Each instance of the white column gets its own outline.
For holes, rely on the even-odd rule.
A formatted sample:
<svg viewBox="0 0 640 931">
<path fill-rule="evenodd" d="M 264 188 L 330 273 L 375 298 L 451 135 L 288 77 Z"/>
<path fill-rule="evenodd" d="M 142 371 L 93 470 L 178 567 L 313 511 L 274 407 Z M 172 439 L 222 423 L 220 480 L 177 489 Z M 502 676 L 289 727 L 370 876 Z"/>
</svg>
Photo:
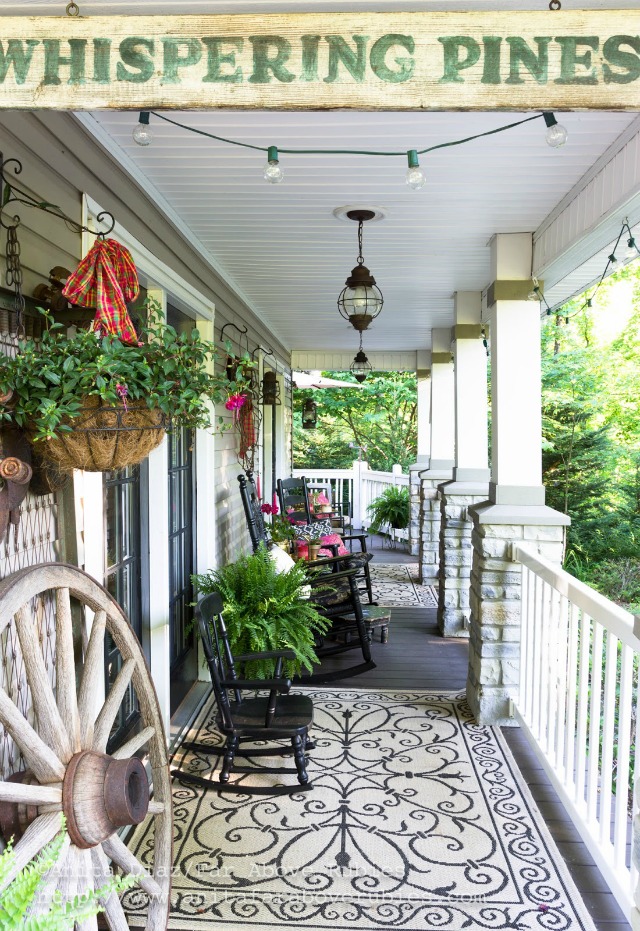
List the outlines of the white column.
<svg viewBox="0 0 640 931">
<path fill-rule="evenodd" d="M 432 332 L 431 405 L 431 446 L 429 470 L 449 470 L 453 468 L 455 451 L 454 371 L 451 350 L 451 330 L 434 328 Z"/>
<path fill-rule="evenodd" d="M 455 454 L 454 481 L 465 482 L 485 482 L 489 480 L 488 457 L 488 420 L 486 351 L 482 341 L 481 328 L 481 292 L 457 292 L 455 296 L 455 325 L 452 331 L 454 360 L 455 402 Z"/>
<path fill-rule="evenodd" d="M 419 351 L 416 353 L 417 359 L 417 464 L 424 463 L 424 468 L 429 461 L 430 451 L 431 389 L 430 375 L 431 353 L 427 351 Z"/>
<path fill-rule="evenodd" d="M 492 469 L 489 499 L 497 504 L 530 505 L 544 505 L 545 497 L 542 482 L 541 381 L 539 302 L 526 299 L 531 286 L 532 236 L 524 234 L 499 234 L 493 237 L 491 248 L 492 282 L 489 291 L 492 379 Z"/>
</svg>

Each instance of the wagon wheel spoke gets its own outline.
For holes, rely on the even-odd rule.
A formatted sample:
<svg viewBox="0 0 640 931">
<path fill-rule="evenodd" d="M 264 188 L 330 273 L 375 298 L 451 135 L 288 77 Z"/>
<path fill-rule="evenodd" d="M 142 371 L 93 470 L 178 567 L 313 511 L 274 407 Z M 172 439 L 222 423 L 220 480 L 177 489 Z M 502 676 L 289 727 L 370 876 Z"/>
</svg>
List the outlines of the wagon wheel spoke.
<svg viewBox="0 0 640 931">
<path fill-rule="evenodd" d="M 114 891 L 104 902 L 105 912 L 111 931 L 128 931 L 129 926 L 118 896 Z M 111 873 L 107 859 L 101 847 L 99 846 L 90 850 L 94 873 L 94 887 L 96 891 L 104 886 L 111 878 Z"/>
<path fill-rule="evenodd" d="M 124 663 L 110 689 L 106 699 L 95 722 L 92 749 L 98 752 L 105 752 L 111 729 L 136 667 L 136 662 L 133 658 L 129 658 Z"/>
<path fill-rule="evenodd" d="M 24 607 L 15 614 L 15 622 L 23 658 L 26 676 L 31 692 L 31 696 L 38 722 L 39 732 L 46 743 L 51 747 L 62 762 L 68 762 L 72 754 L 68 735 L 56 704 L 34 623 Z"/>
<path fill-rule="evenodd" d="M 4 690 L 0 687 L 0 722 L 18 746 L 25 761 L 34 774 L 37 780 L 42 783 L 59 782 L 63 780 L 65 773 L 65 767 L 51 748 L 45 743 L 31 726 Z"/>
<path fill-rule="evenodd" d="M 129 758 L 135 754 L 139 749 L 150 741 L 154 737 L 156 732 L 154 727 L 149 726 L 145 728 L 112 753 L 115 759 L 124 759 Z"/>
<path fill-rule="evenodd" d="M 13 782 L 0 782 L 0 802 L 6 802 L 34 806 L 43 805 L 56 806 L 50 810 L 61 810 L 62 802 L 62 785 L 32 785 Z"/>
<path fill-rule="evenodd" d="M 32 909 L 33 915 L 44 915 L 49 911 L 54 895 L 57 890 L 60 877 L 66 868 L 67 858 L 71 843 L 68 834 L 65 834 L 60 852 L 57 860 L 42 878 L 41 883 L 38 889 L 37 901 Z"/>
<path fill-rule="evenodd" d="M 22 837 L 14 847 L 14 855 L 12 864 L 0 885 L 1 893 L 26 865 L 41 851 L 43 847 L 51 841 L 61 828 L 61 814 L 47 814 L 39 817 L 29 826 Z"/>
<path fill-rule="evenodd" d="M 69 588 L 63 588 L 56 591 L 56 694 L 58 710 L 70 741 L 72 752 L 78 752 L 81 748 L 80 723 L 77 700 L 72 620 Z"/>
<path fill-rule="evenodd" d="M 102 846 L 107 855 L 119 866 L 128 873 L 139 877 L 139 885 L 149 896 L 160 896 L 162 891 L 159 885 L 116 834 L 104 840 Z"/>
<path fill-rule="evenodd" d="M 150 800 L 149 804 L 148 813 L 150 815 L 157 816 L 155 815 L 163 814 L 166 810 L 166 806 L 164 802 L 154 800 Z"/>
<path fill-rule="evenodd" d="M 81 731 L 81 747 L 89 747 L 93 739 L 93 731 L 96 714 L 96 708 L 99 696 L 98 685 L 101 681 L 104 661 L 104 642 L 106 627 L 106 614 L 105 610 L 99 610 L 95 615 L 85 656 L 84 665 L 78 696 L 78 703 Z"/>
<path fill-rule="evenodd" d="M 94 890 L 94 872 L 90 849 L 84 850 L 78 850 L 79 880 L 77 894 L 84 895 Z M 97 916 L 92 915 L 76 923 L 77 931 L 97 931 L 98 927 Z"/>
</svg>

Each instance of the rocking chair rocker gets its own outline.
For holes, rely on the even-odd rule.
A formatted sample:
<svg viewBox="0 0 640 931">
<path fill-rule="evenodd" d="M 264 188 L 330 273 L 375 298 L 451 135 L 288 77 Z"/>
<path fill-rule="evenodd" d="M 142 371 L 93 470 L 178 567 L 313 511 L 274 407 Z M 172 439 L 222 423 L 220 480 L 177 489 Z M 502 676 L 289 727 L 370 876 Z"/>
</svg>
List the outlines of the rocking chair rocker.
<svg viewBox="0 0 640 931">
<path fill-rule="evenodd" d="M 288 795 L 312 789 L 306 769 L 305 751 L 315 748 L 308 736 L 313 717 L 312 701 L 309 696 L 289 695 L 291 680 L 282 676 L 283 660 L 296 658 L 293 650 L 280 650 L 232 656 L 223 616 L 223 603 L 219 594 L 215 592 L 202 599 L 197 609 L 199 631 L 211 678 L 213 693 L 217 708 L 217 726 L 226 738 L 224 748 L 205 743 L 185 742 L 181 748 L 198 754 L 223 756 L 218 786 L 211 780 L 178 769 L 171 773 L 182 782 L 196 785 L 208 790 L 216 786 L 219 792 L 230 792 L 251 795 Z M 232 770 L 237 773 L 262 773 L 267 776 L 291 773 L 297 774 L 299 786 L 259 786 L 228 782 Z M 241 678 L 235 667 L 257 659 L 276 659 L 274 677 L 266 680 Z M 293 753 L 295 768 L 264 766 L 235 766 L 235 757 L 271 757 Z M 245 749 L 240 748 L 241 741 L 276 741 L 290 740 L 291 748 L 276 746 Z M 244 690 L 268 690 L 268 696 L 243 698 Z"/>
<path fill-rule="evenodd" d="M 358 588 L 357 577 L 361 569 L 360 553 L 308 561 L 312 603 L 322 615 L 332 620 L 332 627 L 322 642 L 317 644 L 316 652 L 320 660 L 351 650 L 360 649 L 364 662 L 338 670 L 301 676 L 295 681 L 304 685 L 324 684 L 361 674 L 376 667 L 371 656 L 370 634 L 367 630 Z M 271 548 L 272 544 L 265 525 L 252 474 L 238 476 L 242 501 L 254 552 L 262 545 Z"/>
</svg>

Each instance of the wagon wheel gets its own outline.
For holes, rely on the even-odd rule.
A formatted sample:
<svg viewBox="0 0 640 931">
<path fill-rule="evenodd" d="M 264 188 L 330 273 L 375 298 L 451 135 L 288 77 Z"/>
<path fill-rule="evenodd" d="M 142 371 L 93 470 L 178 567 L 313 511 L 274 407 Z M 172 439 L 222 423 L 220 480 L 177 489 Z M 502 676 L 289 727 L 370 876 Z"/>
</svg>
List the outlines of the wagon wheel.
<svg viewBox="0 0 640 931">
<path fill-rule="evenodd" d="M 105 884 L 111 865 L 139 877 L 139 885 L 149 898 L 146 931 L 159 931 L 167 926 L 172 858 L 172 826 L 171 789 L 164 733 L 157 698 L 141 648 L 120 607 L 102 586 L 81 570 L 64 564 L 47 564 L 25 569 L 0 582 L 0 634 L 14 618 L 36 720 L 32 726 L 4 689 L 0 686 L 0 722 L 20 750 L 28 771 L 13 776 L 13 781 L 0 782 L 0 820 L 25 830 L 15 845 L 15 865 L 0 890 L 59 832 L 62 812 L 66 819 L 66 834 L 57 869 L 46 875 L 43 902 L 57 889 L 70 898 Z M 55 600 L 56 618 L 55 692 L 51 687 L 29 601 L 48 590 Z M 142 729 L 109 757 L 105 752 L 110 731 L 130 682 L 139 702 Z M 142 822 L 147 816 L 154 819 L 155 843 L 153 872 L 148 872 L 117 835 L 117 828 Z M 72 601 L 94 612 L 92 627 L 83 638 L 84 666 L 76 687 L 71 605 Z M 109 632 L 122 657 L 122 666 L 104 702 L 100 700 L 104 664 L 105 632 Z M 118 896 L 113 892 L 104 905 L 110 931 L 126 931 L 128 924 Z M 155 798 L 149 800 L 149 783 L 144 766 L 133 754 L 147 745 Z M 98 928 L 96 918 L 82 922 L 82 931 Z"/>
</svg>

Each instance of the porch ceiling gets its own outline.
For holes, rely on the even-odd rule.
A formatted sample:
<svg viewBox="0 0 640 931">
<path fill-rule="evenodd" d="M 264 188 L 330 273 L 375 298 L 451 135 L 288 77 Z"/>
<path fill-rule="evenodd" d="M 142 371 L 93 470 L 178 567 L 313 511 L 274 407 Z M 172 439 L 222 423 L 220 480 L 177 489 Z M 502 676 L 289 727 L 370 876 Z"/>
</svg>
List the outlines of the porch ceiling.
<svg viewBox="0 0 640 931">
<path fill-rule="evenodd" d="M 356 225 L 334 219 L 333 208 L 348 204 L 374 204 L 386 210 L 385 220 L 365 226 L 364 256 L 386 298 L 383 312 L 364 336 L 364 348 L 373 352 L 430 349 L 430 328 L 452 325 L 454 290 L 484 290 L 490 279 L 488 239 L 496 232 L 533 231 L 635 118 L 631 113 L 566 113 L 560 118 L 569 130 L 569 143 L 559 151 L 546 146 L 542 119 L 460 147 L 443 149 L 421 158 L 429 181 L 420 192 L 405 186 L 406 158 L 339 156 L 280 156 L 286 181 L 272 186 L 262 180 L 263 154 L 211 141 L 152 118 L 154 145 L 140 149 L 130 135 L 138 116 L 129 112 L 102 111 L 78 117 L 168 213 L 179 216 L 222 274 L 289 349 L 356 352 L 358 334 L 337 314 L 336 299 L 357 256 Z M 489 130 L 530 114 L 488 113 L 269 112 L 227 111 L 168 113 L 182 123 L 255 145 L 284 148 L 405 150 L 425 147 Z M 79 0 L 82 14 L 229 12 L 229 2 Z M 242 0 L 234 4 L 234 12 L 389 10 L 394 3 L 353 0 L 316 0 L 312 2 Z M 407 0 L 402 9 L 484 9 L 540 8 L 538 3 L 485 0 L 460 3 Z M 3 14 L 60 14 L 64 8 L 63 0 L 3 0 Z M 600 8 L 611 4 L 596 0 L 580 6 Z"/>
</svg>

